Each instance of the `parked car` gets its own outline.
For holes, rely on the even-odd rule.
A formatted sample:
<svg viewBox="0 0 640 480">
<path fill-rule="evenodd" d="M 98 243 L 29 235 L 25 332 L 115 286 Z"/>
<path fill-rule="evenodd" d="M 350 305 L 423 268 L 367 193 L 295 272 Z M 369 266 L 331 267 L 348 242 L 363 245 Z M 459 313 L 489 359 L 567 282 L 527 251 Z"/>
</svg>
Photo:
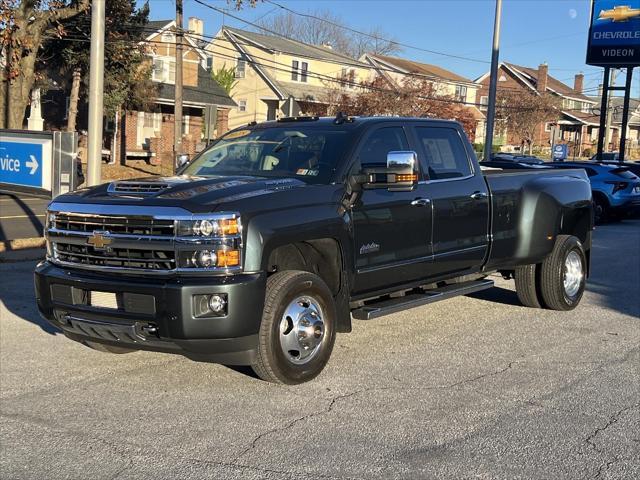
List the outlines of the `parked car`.
<svg viewBox="0 0 640 480">
<path fill-rule="evenodd" d="M 575 309 L 583 296 L 591 251 L 592 219 L 591 189 L 584 170 L 481 171 L 464 129 L 457 122 L 406 118 L 292 118 L 246 126 L 229 132 L 187 164 L 177 176 L 112 182 L 57 197 L 48 208 L 46 234 L 49 255 L 35 270 L 36 299 L 40 313 L 68 337 L 102 352 L 121 353 L 138 349 L 178 353 L 197 360 L 249 366 L 264 380 L 289 384 L 305 382 L 319 374 L 329 360 L 337 332 L 350 332 L 352 318 L 367 320 L 494 286 L 488 274 L 499 271 L 504 278 L 515 278 L 516 291 L 524 306 L 562 310 Z"/>
<path fill-rule="evenodd" d="M 626 168 L 640 178 L 640 162 L 628 162 L 608 161 L 599 161 L 596 163 L 601 164 L 610 165 L 620 167 L 624 167 Z"/>
<path fill-rule="evenodd" d="M 483 160 L 480 164 L 481 167 L 485 167 L 507 169 L 516 169 L 539 168 L 544 167 L 545 161 L 534 156 L 524 155 L 518 155 L 503 153 L 498 153 L 491 156 L 491 160 Z"/>
<path fill-rule="evenodd" d="M 549 164 L 550 167 L 563 169 L 567 168 L 571 169 L 580 168 L 585 169 L 593 190 L 594 212 L 596 223 L 600 223 L 634 213 L 640 208 L 640 178 L 633 173 L 627 166 L 622 166 L 618 163 L 611 164 L 607 163 L 585 162 L 575 161 L 577 162 L 556 162 Z"/>
</svg>

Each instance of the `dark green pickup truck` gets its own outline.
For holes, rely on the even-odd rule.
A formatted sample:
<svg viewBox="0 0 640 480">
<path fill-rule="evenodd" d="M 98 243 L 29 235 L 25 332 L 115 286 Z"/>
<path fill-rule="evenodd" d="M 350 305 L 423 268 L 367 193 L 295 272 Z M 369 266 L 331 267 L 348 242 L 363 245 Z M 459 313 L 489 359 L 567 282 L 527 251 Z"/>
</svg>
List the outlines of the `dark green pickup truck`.
<svg viewBox="0 0 640 480">
<path fill-rule="evenodd" d="M 34 271 L 40 313 L 70 338 L 98 350 L 119 353 L 136 349 L 177 353 L 199 360 L 251 366 L 265 380 L 292 384 L 310 380 L 322 371 L 332 352 L 336 332 L 350 332 L 352 319 L 365 320 L 492 287 L 487 275 L 496 272 L 515 280 L 518 295 L 524 305 L 568 311 L 581 300 L 589 267 L 592 225 L 591 186 L 583 170 L 481 170 L 463 129 L 456 122 L 403 118 L 337 118 L 287 118 L 232 131 L 201 153 L 175 177 L 119 181 L 59 196 L 49 206 L 46 229 L 48 256 Z"/>
</svg>

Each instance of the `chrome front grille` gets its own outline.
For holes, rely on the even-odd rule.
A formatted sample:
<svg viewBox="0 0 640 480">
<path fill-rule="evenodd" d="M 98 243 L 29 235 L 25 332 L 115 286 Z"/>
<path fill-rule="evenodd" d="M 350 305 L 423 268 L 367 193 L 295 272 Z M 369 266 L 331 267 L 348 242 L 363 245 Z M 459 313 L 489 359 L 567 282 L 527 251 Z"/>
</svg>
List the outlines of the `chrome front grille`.
<svg viewBox="0 0 640 480">
<path fill-rule="evenodd" d="M 175 232 L 175 221 L 172 219 L 167 220 L 155 219 L 151 217 L 134 217 L 78 214 L 74 213 L 63 213 L 61 212 L 56 214 L 55 221 L 55 228 L 59 230 L 79 232 L 92 232 L 96 230 L 101 230 L 116 234 L 144 235 L 155 236 L 173 236 Z"/>
<path fill-rule="evenodd" d="M 193 274 L 219 274 L 224 275 L 242 271 L 242 239 L 240 219 L 236 212 L 220 212 L 208 214 L 194 214 L 179 207 L 159 206 L 107 205 L 53 202 L 48 208 L 46 223 L 47 259 L 61 266 L 108 272 L 167 275 L 176 273 Z M 205 220 L 210 220 L 204 230 L 199 230 Z"/>
<path fill-rule="evenodd" d="M 171 270 L 175 268 L 175 252 L 171 250 L 147 250 L 127 248 L 112 248 L 103 250 L 87 245 L 77 245 L 60 242 L 53 242 L 53 251 L 54 257 L 61 262 L 101 267 L 110 267 L 134 269 L 165 270 Z"/>
</svg>

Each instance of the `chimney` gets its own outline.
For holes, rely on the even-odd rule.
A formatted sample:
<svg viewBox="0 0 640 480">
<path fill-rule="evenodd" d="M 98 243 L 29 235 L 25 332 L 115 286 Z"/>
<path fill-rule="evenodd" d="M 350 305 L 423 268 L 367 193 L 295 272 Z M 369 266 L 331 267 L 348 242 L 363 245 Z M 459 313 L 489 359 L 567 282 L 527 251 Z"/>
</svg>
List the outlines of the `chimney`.
<svg viewBox="0 0 640 480">
<path fill-rule="evenodd" d="M 204 31 L 204 29 L 203 20 L 200 19 L 196 17 L 190 17 L 188 21 L 188 30 L 192 32 L 197 35 L 203 35 Z"/>
<path fill-rule="evenodd" d="M 575 75 L 574 84 L 574 91 L 581 94 L 583 93 L 584 83 L 584 73 L 580 73 Z"/>
<path fill-rule="evenodd" d="M 541 93 L 545 93 L 547 88 L 548 80 L 548 65 L 545 63 L 539 65 L 538 69 L 537 90 Z"/>
</svg>

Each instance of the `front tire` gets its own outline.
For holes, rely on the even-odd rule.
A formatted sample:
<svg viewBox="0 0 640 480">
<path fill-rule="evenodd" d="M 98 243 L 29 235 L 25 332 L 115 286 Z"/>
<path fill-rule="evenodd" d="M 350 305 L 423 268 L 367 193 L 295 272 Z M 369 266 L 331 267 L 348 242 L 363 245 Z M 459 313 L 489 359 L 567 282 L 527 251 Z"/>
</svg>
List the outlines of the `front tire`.
<svg viewBox="0 0 640 480">
<path fill-rule="evenodd" d="M 559 235 L 556 240 L 553 251 L 542 263 L 540 277 L 540 288 L 542 299 L 546 307 L 553 310 L 565 311 L 574 309 L 579 303 L 584 293 L 586 278 L 586 256 L 581 242 L 575 236 Z"/>
<path fill-rule="evenodd" d="M 253 370 L 262 379 L 271 382 L 285 384 L 299 384 L 313 379 L 323 370 L 331 354 L 335 340 L 336 308 L 331 292 L 322 279 L 316 275 L 302 271 L 283 271 L 268 277 L 264 310 L 259 335 L 259 343 L 256 361 L 252 365 Z"/>
</svg>

